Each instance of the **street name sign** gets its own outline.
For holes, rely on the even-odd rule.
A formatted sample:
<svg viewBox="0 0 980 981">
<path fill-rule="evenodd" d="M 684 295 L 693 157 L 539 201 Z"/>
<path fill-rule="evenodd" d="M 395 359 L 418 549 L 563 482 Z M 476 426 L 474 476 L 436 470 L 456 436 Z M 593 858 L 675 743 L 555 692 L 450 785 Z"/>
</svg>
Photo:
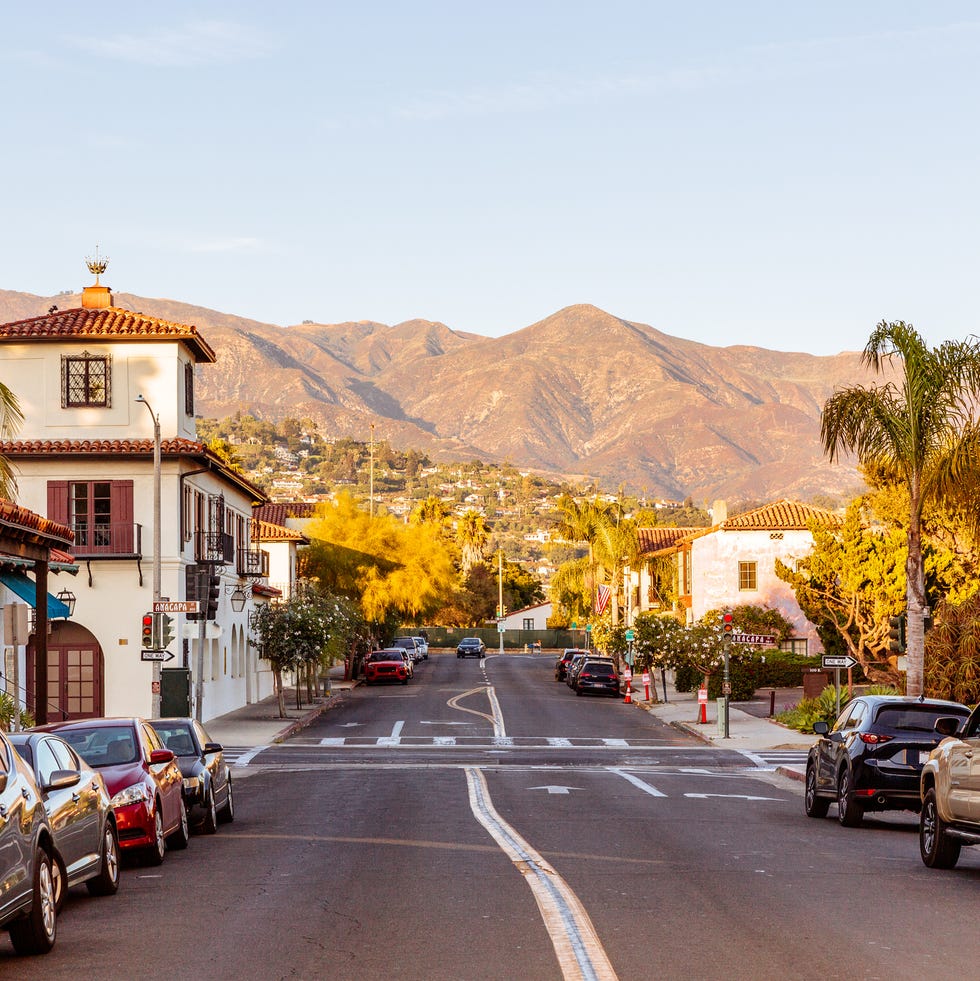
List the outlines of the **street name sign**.
<svg viewBox="0 0 980 981">
<path fill-rule="evenodd" d="M 148 662 L 165 662 L 174 659 L 175 655 L 167 650 L 141 650 L 141 661 Z"/>
<path fill-rule="evenodd" d="M 775 646 L 777 638 L 773 635 L 758 634 L 738 633 L 736 632 L 732 634 L 732 643 L 737 644 L 741 644 L 763 646 Z"/>
<path fill-rule="evenodd" d="M 152 612 L 159 613 L 195 613 L 199 612 L 199 601 L 194 600 L 190 601 L 154 601 Z"/>
<path fill-rule="evenodd" d="M 822 655 L 821 664 L 823 668 L 849 669 L 858 665 L 858 661 L 850 655 L 827 655 Z"/>
</svg>

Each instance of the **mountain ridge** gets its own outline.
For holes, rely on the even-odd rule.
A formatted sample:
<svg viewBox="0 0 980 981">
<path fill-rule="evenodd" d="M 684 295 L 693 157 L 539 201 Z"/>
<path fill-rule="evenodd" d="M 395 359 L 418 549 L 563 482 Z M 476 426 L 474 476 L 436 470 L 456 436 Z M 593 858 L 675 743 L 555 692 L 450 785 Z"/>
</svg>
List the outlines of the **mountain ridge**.
<svg viewBox="0 0 980 981">
<path fill-rule="evenodd" d="M 197 327 L 217 353 L 217 364 L 200 369 L 195 401 L 202 414 L 220 417 L 242 410 L 271 418 L 310 417 L 327 437 L 367 438 L 373 421 L 376 435 L 401 448 L 415 447 L 440 460 L 483 458 L 558 474 L 580 475 L 670 498 L 813 496 L 848 492 L 861 482 L 854 466 L 826 462 L 818 439 L 821 407 L 837 387 L 867 380 L 857 351 L 828 356 L 776 351 L 744 344 L 720 348 L 668 335 L 649 325 L 623 319 L 590 304 L 574 304 L 502 337 L 483 337 L 420 318 L 389 326 L 372 321 L 278 326 L 175 301 L 115 293 L 114 305 Z M 81 304 L 78 294 L 43 297 L 0 289 L 0 323 L 45 314 L 53 303 L 64 309 Z"/>
</svg>

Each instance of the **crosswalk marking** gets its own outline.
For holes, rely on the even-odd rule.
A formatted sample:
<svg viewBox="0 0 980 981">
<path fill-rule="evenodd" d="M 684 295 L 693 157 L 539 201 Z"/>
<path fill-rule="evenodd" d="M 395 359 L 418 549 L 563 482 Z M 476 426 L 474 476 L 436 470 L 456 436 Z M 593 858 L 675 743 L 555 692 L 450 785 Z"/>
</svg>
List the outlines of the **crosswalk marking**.
<svg viewBox="0 0 980 981">
<path fill-rule="evenodd" d="M 433 740 L 434 745 L 439 746 L 456 746 L 456 740 L 454 736 L 436 736 Z"/>
<path fill-rule="evenodd" d="M 572 747 L 572 743 L 570 739 L 558 737 L 546 737 L 548 745 L 554 747 Z"/>
<path fill-rule="evenodd" d="M 629 748 L 629 743 L 626 739 L 618 738 L 602 738 L 602 743 L 606 746 L 617 748 Z"/>
</svg>

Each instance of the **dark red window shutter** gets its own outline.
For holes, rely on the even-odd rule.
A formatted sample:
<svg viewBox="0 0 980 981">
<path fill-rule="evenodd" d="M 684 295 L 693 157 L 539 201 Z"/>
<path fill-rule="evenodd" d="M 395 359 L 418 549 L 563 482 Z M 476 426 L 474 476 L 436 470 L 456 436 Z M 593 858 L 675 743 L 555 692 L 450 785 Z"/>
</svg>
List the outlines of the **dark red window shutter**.
<svg viewBox="0 0 980 981">
<path fill-rule="evenodd" d="M 66 525 L 70 524 L 69 517 L 69 485 L 67 481 L 47 481 L 47 517 L 51 520 Z"/>
<path fill-rule="evenodd" d="M 123 553 L 130 553 L 134 552 L 133 495 L 133 480 L 128 480 L 112 481 L 110 489 L 110 504 L 111 520 L 113 527 L 113 535 L 116 551 Z"/>
</svg>

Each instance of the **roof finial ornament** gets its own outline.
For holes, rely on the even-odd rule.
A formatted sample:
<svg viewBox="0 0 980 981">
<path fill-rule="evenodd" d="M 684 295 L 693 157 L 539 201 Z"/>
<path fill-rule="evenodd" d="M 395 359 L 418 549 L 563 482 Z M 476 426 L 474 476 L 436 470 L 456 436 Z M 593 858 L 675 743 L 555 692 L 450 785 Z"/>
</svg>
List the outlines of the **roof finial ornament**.
<svg viewBox="0 0 980 981">
<path fill-rule="evenodd" d="M 96 276 L 96 280 L 95 285 L 99 285 L 99 276 L 105 272 L 109 261 L 109 257 L 99 255 L 97 243 L 95 257 L 86 257 L 86 264 L 89 272 Z"/>
</svg>

